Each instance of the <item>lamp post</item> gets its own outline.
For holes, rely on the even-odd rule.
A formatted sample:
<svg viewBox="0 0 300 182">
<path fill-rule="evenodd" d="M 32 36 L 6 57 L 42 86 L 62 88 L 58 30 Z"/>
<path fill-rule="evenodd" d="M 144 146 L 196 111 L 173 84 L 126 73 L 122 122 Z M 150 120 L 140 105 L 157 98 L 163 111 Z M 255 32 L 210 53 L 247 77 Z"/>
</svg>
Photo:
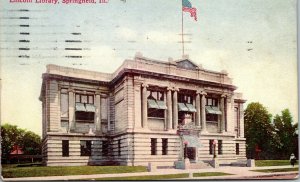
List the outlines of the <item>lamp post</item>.
<svg viewBox="0 0 300 182">
<path fill-rule="evenodd" d="M 188 158 L 187 157 L 187 148 L 188 142 L 186 141 L 184 141 L 184 159 Z"/>
<path fill-rule="evenodd" d="M 213 158 L 214 158 L 218 157 L 216 155 L 216 140 L 214 140 L 213 143 L 213 151 L 214 155 L 213 153 Z"/>
</svg>

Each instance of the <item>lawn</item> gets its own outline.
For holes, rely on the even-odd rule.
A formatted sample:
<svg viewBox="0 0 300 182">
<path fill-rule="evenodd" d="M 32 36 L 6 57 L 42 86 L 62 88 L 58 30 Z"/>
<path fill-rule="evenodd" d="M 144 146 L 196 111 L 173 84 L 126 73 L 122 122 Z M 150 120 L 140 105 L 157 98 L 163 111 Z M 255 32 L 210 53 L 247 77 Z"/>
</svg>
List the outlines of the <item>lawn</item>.
<svg viewBox="0 0 300 182">
<path fill-rule="evenodd" d="M 259 167 L 266 166 L 277 166 L 290 165 L 290 161 L 288 160 L 255 160 L 255 166 Z M 298 164 L 298 160 L 296 164 L 296 165 Z"/>
<path fill-rule="evenodd" d="M 232 175 L 232 174 L 220 172 L 204 172 L 202 173 L 194 173 L 193 176 L 195 177 L 199 177 L 214 176 L 221 176 L 228 175 Z"/>
<path fill-rule="evenodd" d="M 297 168 L 282 168 L 268 169 L 253 170 L 250 171 L 261 172 L 271 173 L 274 172 L 286 172 L 295 171 L 299 171 L 299 170 L 298 166 Z"/>
<path fill-rule="evenodd" d="M 51 167 L 47 166 L 33 167 L 20 167 L 8 165 L 9 166 L 3 166 L 2 171 L 3 178 L 29 177 L 48 176 L 58 176 L 79 175 L 101 174 L 125 173 L 140 172 L 145 172 L 147 171 L 146 167 L 140 166 L 59 166 Z"/>
</svg>

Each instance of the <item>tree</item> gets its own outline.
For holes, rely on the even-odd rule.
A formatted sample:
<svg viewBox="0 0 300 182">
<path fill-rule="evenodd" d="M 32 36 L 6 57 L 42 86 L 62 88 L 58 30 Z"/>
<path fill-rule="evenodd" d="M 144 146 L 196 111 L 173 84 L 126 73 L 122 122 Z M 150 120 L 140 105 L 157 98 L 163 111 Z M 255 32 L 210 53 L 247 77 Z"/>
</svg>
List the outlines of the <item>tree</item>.
<svg viewBox="0 0 300 182">
<path fill-rule="evenodd" d="M 18 128 L 17 126 L 8 124 L 5 124 L 1 126 L 1 147 L 2 151 L 1 155 L 2 161 L 7 161 L 10 154 L 12 150 L 14 145 L 17 145 L 23 149 L 24 153 L 25 154 L 36 155 L 41 153 L 41 140 L 40 136 L 30 131 L 27 131 L 23 129 Z"/>
<path fill-rule="evenodd" d="M 22 133 L 25 132 L 17 128 L 17 126 L 8 124 L 5 124 L 1 126 L 1 141 L 2 157 L 1 155 L 2 160 L 8 160 L 9 155 L 14 145 L 20 145 L 21 143 Z"/>
<path fill-rule="evenodd" d="M 267 159 L 273 158 L 274 154 L 273 149 L 277 146 L 277 142 L 273 125 L 272 126 L 271 120 L 272 116 L 263 105 L 257 102 L 253 102 L 255 103 L 250 103 L 247 107 L 245 111 L 245 119 L 244 117 L 245 125 L 246 148 L 248 158 L 254 158 L 256 150 L 258 147 L 261 151 L 260 158 Z"/>
<path fill-rule="evenodd" d="M 281 115 L 276 115 L 274 119 L 274 123 L 275 131 L 278 137 L 280 142 L 280 146 L 277 150 L 278 157 L 281 159 L 288 159 L 292 152 L 293 153 L 297 154 L 299 152 L 294 152 L 297 151 L 298 136 L 296 132 L 298 127 L 298 124 L 293 124 L 293 120 L 290 112 L 288 109 L 284 109 L 281 113 Z"/>
<path fill-rule="evenodd" d="M 32 155 L 42 154 L 41 153 L 41 137 L 38 135 L 30 131 L 27 131 L 24 135 L 22 141 L 21 147 L 23 148 L 25 154 Z"/>
</svg>

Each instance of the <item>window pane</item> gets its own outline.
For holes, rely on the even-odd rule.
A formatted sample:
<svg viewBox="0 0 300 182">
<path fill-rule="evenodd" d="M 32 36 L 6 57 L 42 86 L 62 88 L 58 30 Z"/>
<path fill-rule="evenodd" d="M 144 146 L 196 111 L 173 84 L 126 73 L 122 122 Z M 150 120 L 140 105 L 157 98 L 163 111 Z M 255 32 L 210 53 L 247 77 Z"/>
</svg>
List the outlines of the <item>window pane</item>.
<svg viewBox="0 0 300 182">
<path fill-rule="evenodd" d="M 213 99 L 209 98 L 207 100 L 207 105 L 211 106 L 212 104 L 212 100 Z"/>
<path fill-rule="evenodd" d="M 151 138 L 151 155 L 157 155 L 157 148 L 156 150 L 157 144 L 157 139 L 155 138 Z"/>
<path fill-rule="evenodd" d="M 92 112 L 76 111 L 75 114 L 75 120 L 78 121 L 78 120 L 81 121 L 89 121 L 94 122 L 94 117 L 95 113 L 93 112 Z"/>
<path fill-rule="evenodd" d="M 88 97 L 88 103 L 90 104 L 94 104 L 94 96 L 90 95 Z"/>
<path fill-rule="evenodd" d="M 88 103 L 88 101 L 87 98 L 88 100 L 87 95 L 81 95 L 81 103 Z"/>
<path fill-rule="evenodd" d="M 239 143 L 236 143 L 236 155 L 239 155 Z"/>
<path fill-rule="evenodd" d="M 118 156 L 121 156 L 121 140 L 118 140 Z"/>
<path fill-rule="evenodd" d="M 209 154 L 212 155 L 213 153 L 213 140 L 209 140 Z"/>
<path fill-rule="evenodd" d="M 69 156 L 69 141 L 67 140 L 63 140 L 62 143 L 62 156 Z"/>
<path fill-rule="evenodd" d="M 238 108 L 235 107 L 234 110 L 234 125 L 235 129 L 237 129 L 238 123 Z"/>
<path fill-rule="evenodd" d="M 103 156 L 107 156 L 108 154 L 109 149 L 108 151 L 109 145 L 108 141 L 102 141 L 102 154 Z"/>
<path fill-rule="evenodd" d="M 152 108 L 148 109 L 148 117 L 160 118 L 164 118 L 165 117 L 164 113 L 165 115 L 165 110 L 163 109 L 150 109 Z"/>
<path fill-rule="evenodd" d="M 212 121 L 217 122 L 218 120 L 218 115 L 216 114 L 206 114 L 206 120 L 208 121 Z"/>
<path fill-rule="evenodd" d="M 107 112 L 108 104 L 108 99 L 106 98 L 101 98 L 101 104 L 100 102 L 101 106 L 101 112 L 100 110 L 101 114 L 101 119 L 108 119 L 108 110 Z"/>
<path fill-rule="evenodd" d="M 151 95 L 151 91 L 147 90 L 147 98 Z"/>
<path fill-rule="evenodd" d="M 78 94 L 76 94 L 76 102 L 78 103 L 82 102 L 80 100 L 80 95 Z"/>
<path fill-rule="evenodd" d="M 81 151 L 81 156 L 91 156 L 91 141 L 80 141 Z"/>
<path fill-rule="evenodd" d="M 60 105 L 61 113 L 61 117 L 68 117 L 68 108 L 69 110 L 68 106 L 69 108 L 68 99 L 68 95 L 66 94 L 61 94 L 61 96 L 60 100 L 61 98 L 60 102 L 61 100 Z"/>
<path fill-rule="evenodd" d="M 222 153 L 222 140 L 218 140 L 218 154 L 221 155 Z"/>
<path fill-rule="evenodd" d="M 213 106 L 218 106 L 218 99 L 213 99 Z"/>
<path fill-rule="evenodd" d="M 168 139 L 167 138 L 163 138 L 162 141 L 162 155 L 167 155 L 168 147 Z"/>
<path fill-rule="evenodd" d="M 163 92 L 159 92 L 159 99 L 157 99 L 163 101 L 164 99 L 164 93 Z"/>
</svg>

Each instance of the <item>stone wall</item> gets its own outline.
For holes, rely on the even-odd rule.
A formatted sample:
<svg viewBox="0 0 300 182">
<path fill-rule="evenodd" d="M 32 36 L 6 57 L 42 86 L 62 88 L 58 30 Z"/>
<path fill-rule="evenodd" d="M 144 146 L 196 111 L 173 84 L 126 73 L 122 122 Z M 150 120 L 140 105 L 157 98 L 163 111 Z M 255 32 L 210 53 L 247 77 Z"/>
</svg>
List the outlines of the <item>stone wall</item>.
<svg viewBox="0 0 300 182">
<path fill-rule="evenodd" d="M 44 163 L 48 166 L 73 166 L 93 164 L 102 164 L 108 161 L 108 158 L 102 156 L 102 147 L 101 142 L 108 139 L 106 139 L 101 137 L 85 136 L 53 136 L 49 135 L 46 140 L 46 143 L 43 148 L 43 155 L 47 155 L 46 156 Z M 92 141 L 92 156 L 81 156 L 80 151 L 80 140 L 88 140 Z M 63 157 L 62 154 L 62 140 L 69 140 L 69 156 L 67 157 Z"/>
<path fill-rule="evenodd" d="M 241 139 L 242 140 L 236 140 L 234 136 L 230 135 L 226 136 L 227 135 L 208 135 L 206 136 L 200 136 L 200 140 L 202 145 L 202 147 L 198 148 L 198 158 L 199 160 L 208 161 L 213 159 L 213 154 L 209 154 L 209 140 L 217 140 L 216 149 L 217 157 L 219 160 L 221 164 L 230 164 L 231 162 L 235 162 L 238 160 L 244 160 L 246 159 L 245 146 L 245 140 Z M 218 140 L 222 140 L 222 154 L 218 154 Z M 239 155 L 236 154 L 236 143 L 239 143 Z"/>
<path fill-rule="evenodd" d="M 46 120 L 47 126 L 47 130 L 53 132 L 57 132 L 60 128 L 60 108 L 59 99 L 58 84 L 56 80 L 48 80 L 46 84 L 46 98 L 47 116 L 47 122 Z"/>
</svg>

